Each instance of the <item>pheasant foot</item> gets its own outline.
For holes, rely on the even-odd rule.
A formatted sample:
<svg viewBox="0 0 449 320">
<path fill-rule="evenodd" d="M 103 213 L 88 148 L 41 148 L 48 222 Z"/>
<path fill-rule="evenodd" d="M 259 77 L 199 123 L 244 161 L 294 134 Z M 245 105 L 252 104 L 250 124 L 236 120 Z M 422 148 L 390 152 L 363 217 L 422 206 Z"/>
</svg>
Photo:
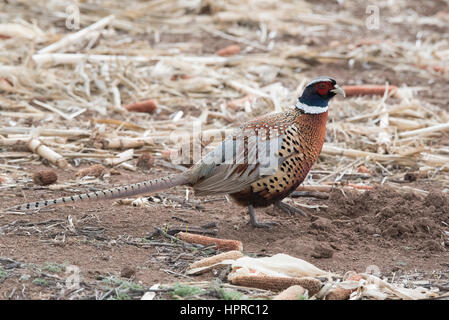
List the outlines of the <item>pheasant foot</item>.
<svg viewBox="0 0 449 320">
<path fill-rule="evenodd" d="M 306 217 L 307 215 L 304 211 L 300 209 L 285 203 L 281 201 L 277 201 L 274 205 L 274 207 L 279 209 L 285 212 L 290 215 L 300 214 L 301 215 Z"/>
<path fill-rule="evenodd" d="M 250 215 L 250 223 L 253 227 L 258 228 L 269 228 L 280 225 L 276 222 L 258 222 L 255 215 L 255 211 L 253 206 L 251 205 L 247 207 Z"/>
</svg>

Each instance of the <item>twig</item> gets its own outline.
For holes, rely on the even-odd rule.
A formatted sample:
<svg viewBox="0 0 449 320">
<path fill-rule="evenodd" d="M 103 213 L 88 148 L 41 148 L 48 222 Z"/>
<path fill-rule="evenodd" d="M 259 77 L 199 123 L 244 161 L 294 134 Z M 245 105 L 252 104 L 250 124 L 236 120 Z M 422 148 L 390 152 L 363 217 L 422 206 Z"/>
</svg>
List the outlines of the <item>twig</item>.
<svg viewBox="0 0 449 320">
<path fill-rule="evenodd" d="M 23 264 L 12 259 L 3 257 L 0 257 L 0 264 L 3 264 L 3 268 L 6 269 L 20 268 L 22 265 Z"/>
<path fill-rule="evenodd" d="M 449 123 L 442 123 L 444 124 L 439 124 L 434 126 L 423 128 L 415 130 L 407 131 L 399 133 L 399 137 L 412 137 L 425 136 L 429 134 L 431 134 L 435 132 L 441 132 L 449 130 Z"/>
<path fill-rule="evenodd" d="M 218 30 L 211 30 L 210 28 L 202 27 L 203 30 L 207 32 L 223 38 L 229 40 L 245 44 L 252 47 L 265 51 L 269 51 L 269 47 L 268 49 L 267 47 L 251 41 L 249 41 L 245 39 L 240 37 L 236 37 L 225 33 Z"/>
<path fill-rule="evenodd" d="M 199 244 L 194 244 L 183 241 L 183 240 L 176 237 L 170 235 L 166 232 L 162 230 L 162 229 L 158 227 L 154 227 L 160 234 L 169 239 L 177 243 L 179 243 L 184 247 L 197 248 L 201 248 L 204 246 Z"/>
<path fill-rule="evenodd" d="M 34 138 L 32 138 L 28 143 L 28 148 L 33 152 L 38 154 L 42 157 L 61 168 L 65 168 L 69 166 L 68 162 L 62 156 L 43 144 L 38 139 Z"/>
<path fill-rule="evenodd" d="M 114 15 L 110 15 L 87 27 L 73 34 L 69 34 L 60 40 L 38 51 L 38 54 L 51 53 L 59 50 L 60 49 L 69 47 L 73 43 L 78 42 L 92 32 L 103 28 L 111 22 L 115 17 Z"/>
<path fill-rule="evenodd" d="M 364 151 L 352 149 L 347 149 L 330 145 L 325 143 L 322 150 L 322 154 L 326 155 L 339 156 L 343 156 L 357 159 L 358 158 L 368 158 L 371 160 L 383 161 L 388 162 L 392 162 L 404 165 L 412 165 L 416 162 L 409 158 L 397 155 L 387 155 Z"/>
<path fill-rule="evenodd" d="M 329 195 L 325 193 L 309 191 L 295 191 L 290 194 L 290 197 L 294 198 L 303 197 L 311 197 L 319 199 L 328 199 L 329 197 Z"/>
<path fill-rule="evenodd" d="M 58 64 L 77 64 L 83 61 L 86 61 L 92 63 L 104 63 L 108 62 L 113 63 L 140 62 L 150 62 L 151 59 L 141 56 L 135 56 L 113 55 L 93 55 L 78 53 L 74 54 L 64 53 L 45 53 L 41 54 L 36 54 L 31 57 L 38 65 L 49 64 L 55 65 Z"/>
<path fill-rule="evenodd" d="M 183 274 L 179 273 L 166 269 L 160 269 L 163 271 L 168 273 L 173 274 L 180 277 L 186 278 L 192 280 L 193 278 Z"/>
<path fill-rule="evenodd" d="M 168 234 L 173 236 L 174 235 L 180 232 L 186 232 L 199 234 L 204 235 L 216 235 L 217 233 L 217 229 L 215 228 L 207 228 L 201 227 L 189 226 L 185 225 L 187 226 L 171 227 L 165 231 Z M 155 236 L 160 232 L 156 231 L 146 236 L 146 239 L 150 239 Z"/>
</svg>

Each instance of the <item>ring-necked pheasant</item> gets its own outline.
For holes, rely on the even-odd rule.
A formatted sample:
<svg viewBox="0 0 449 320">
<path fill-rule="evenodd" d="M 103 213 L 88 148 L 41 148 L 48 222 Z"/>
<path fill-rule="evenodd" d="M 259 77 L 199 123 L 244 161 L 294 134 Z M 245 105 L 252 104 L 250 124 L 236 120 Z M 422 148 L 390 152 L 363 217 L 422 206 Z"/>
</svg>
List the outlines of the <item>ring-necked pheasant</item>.
<svg viewBox="0 0 449 320">
<path fill-rule="evenodd" d="M 293 109 L 285 112 L 269 114 L 243 124 L 234 134 L 227 138 L 211 152 L 206 155 L 196 164 L 184 172 L 161 178 L 109 189 L 50 200 L 45 200 L 21 205 L 8 209 L 17 211 L 32 210 L 60 203 L 67 203 L 86 200 L 112 199 L 159 191 L 181 185 L 188 185 L 194 188 L 196 195 L 206 195 L 229 194 L 238 204 L 249 207 L 250 223 L 255 227 L 266 227 L 274 224 L 257 222 L 253 207 L 265 207 L 272 204 L 289 213 L 303 213 L 299 210 L 280 201 L 286 197 L 304 180 L 320 153 L 324 142 L 328 115 L 328 102 L 337 94 L 346 95 L 333 78 L 321 77 L 308 83 Z"/>
</svg>

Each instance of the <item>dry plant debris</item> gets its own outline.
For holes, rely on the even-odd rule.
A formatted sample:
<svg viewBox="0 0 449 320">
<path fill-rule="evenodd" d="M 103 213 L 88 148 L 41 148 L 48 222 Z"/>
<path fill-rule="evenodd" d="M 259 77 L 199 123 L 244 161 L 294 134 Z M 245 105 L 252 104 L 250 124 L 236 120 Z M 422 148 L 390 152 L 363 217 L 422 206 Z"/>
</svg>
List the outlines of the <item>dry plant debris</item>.
<svg viewBox="0 0 449 320">
<path fill-rule="evenodd" d="M 212 267 L 231 265 L 232 270 L 228 277 L 228 281 L 234 285 L 277 292 L 283 291 L 273 298 L 277 300 L 281 298 L 295 300 L 304 298 L 311 299 L 341 300 L 376 299 L 383 300 L 387 298 L 413 300 L 435 298 L 440 297 L 438 287 L 431 290 L 419 286 L 415 288 L 406 288 L 402 285 L 389 283 L 386 279 L 382 279 L 376 275 L 362 273 L 349 272 L 342 276 L 325 272 L 306 261 L 283 254 L 278 254 L 271 257 L 256 258 L 246 257 L 230 257 L 226 260 L 222 260 L 223 254 L 222 254 L 193 263 L 188 270 L 200 265 L 206 270 L 212 270 Z M 295 298 L 290 297 L 294 293 L 298 293 Z"/>
<path fill-rule="evenodd" d="M 30 5 L 26 11 L 5 2 L 2 19 L 7 20 L 6 12 L 22 17 L 22 22 L 0 24 L 1 33 L 5 38 L 0 43 L 3 52 L 14 53 L 2 58 L 0 74 L 11 86 L 2 86 L 0 144 L 7 152 L 2 158 L 17 163 L 28 163 L 34 153 L 63 169 L 76 159 L 99 160 L 110 166 L 121 164 L 132 169 L 135 165 L 131 161 L 145 151 L 159 157 L 170 149 L 180 149 L 180 135 L 192 134 L 192 122 L 200 126 L 202 137 L 230 132 L 227 129 L 261 114 L 282 110 L 294 104 L 298 91 L 308 78 L 296 68 L 307 68 L 307 64 L 339 62 L 358 63 L 376 63 L 393 70 L 414 66 L 418 60 L 425 60 L 427 65 L 438 65 L 448 60 L 448 46 L 444 41 L 430 40 L 422 44 L 419 51 L 404 42 L 372 42 L 351 46 L 344 42 L 335 42 L 325 53 L 306 46 L 289 46 L 285 43 L 276 43 L 279 36 L 299 36 L 315 26 L 337 25 L 335 32 L 362 25 L 362 21 L 344 13 L 315 15 L 307 2 L 269 1 L 259 4 L 253 1 L 199 2 L 195 5 L 182 4 L 176 1 L 138 5 L 138 12 L 115 2 L 99 4 L 79 3 L 85 25 L 75 32 L 61 28 L 51 29 L 62 17 L 55 15 L 35 26 L 25 23 L 31 16 L 39 16 L 45 6 Z M 335 102 L 330 110 L 331 121 L 328 126 L 328 137 L 317 169 L 333 168 L 333 174 L 320 178 L 320 183 L 334 183 L 340 175 L 354 170 L 362 164 L 371 171 L 382 168 L 383 173 L 393 177 L 406 166 L 430 173 L 434 179 L 446 183 L 449 159 L 446 146 L 437 147 L 434 142 L 444 136 L 449 129 L 447 112 L 415 97 L 422 88 L 388 84 L 384 86 L 347 86 L 348 95 L 375 93 L 384 97 L 359 96 Z M 189 33 L 206 33 L 244 46 L 243 53 L 233 58 L 212 54 L 195 55 L 196 49 L 184 42 L 159 43 L 162 23 L 172 27 L 164 32 L 168 36 L 186 32 L 185 27 L 189 26 Z M 257 40 L 244 27 L 235 27 L 236 22 L 260 22 L 263 32 Z M 53 1 L 45 11 L 58 12 L 65 8 L 63 1 Z M 134 39 L 127 33 L 132 30 L 135 38 L 154 34 L 154 45 Z M 156 112 L 154 116 L 128 116 L 122 108 L 142 112 Z M 25 144 L 31 153 L 13 153 L 15 147 Z M 31 44 L 37 49 L 19 60 L 20 52 L 25 53 Z M 40 121 L 37 128 L 32 131 L 27 122 Z M 277 81 L 280 69 L 288 83 Z M 143 15 L 150 8 L 159 18 Z M 240 15 L 245 9 L 255 13 L 249 17 Z M 302 26 L 291 21 L 294 17 L 301 17 Z M 173 17 L 183 12 L 183 18 L 174 23 Z M 209 14 L 196 15 L 206 7 Z M 438 23 L 438 17 L 432 17 L 434 23 Z M 236 44 L 221 49 L 236 48 Z M 216 140 L 204 152 L 216 145 Z M 105 15 L 106 6 L 111 14 Z"/>
<path fill-rule="evenodd" d="M 218 250 L 227 251 L 236 251 L 234 250 L 243 251 L 243 245 L 241 241 L 236 240 L 222 239 L 214 238 L 206 236 L 184 232 L 177 233 L 178 238 L 189 243 L 200 244 L 206 246 L 214 245 Z"/>
</svg>

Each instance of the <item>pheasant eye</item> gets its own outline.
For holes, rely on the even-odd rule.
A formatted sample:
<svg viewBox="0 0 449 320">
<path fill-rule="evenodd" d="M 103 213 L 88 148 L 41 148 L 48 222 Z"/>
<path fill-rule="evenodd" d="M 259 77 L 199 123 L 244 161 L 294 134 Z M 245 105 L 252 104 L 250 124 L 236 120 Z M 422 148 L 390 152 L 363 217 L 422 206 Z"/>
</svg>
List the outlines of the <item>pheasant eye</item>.
<svg viewBox="0 0 449 320">
<path fill-rule="evenodd" d="M 328 92 L 331 88 L 331 84 L 327 82 L 320 82 L 322 83 L 317 83 L 315 87 L 317 91 L 320 95 L 327 95 Z"/>
</svg>

